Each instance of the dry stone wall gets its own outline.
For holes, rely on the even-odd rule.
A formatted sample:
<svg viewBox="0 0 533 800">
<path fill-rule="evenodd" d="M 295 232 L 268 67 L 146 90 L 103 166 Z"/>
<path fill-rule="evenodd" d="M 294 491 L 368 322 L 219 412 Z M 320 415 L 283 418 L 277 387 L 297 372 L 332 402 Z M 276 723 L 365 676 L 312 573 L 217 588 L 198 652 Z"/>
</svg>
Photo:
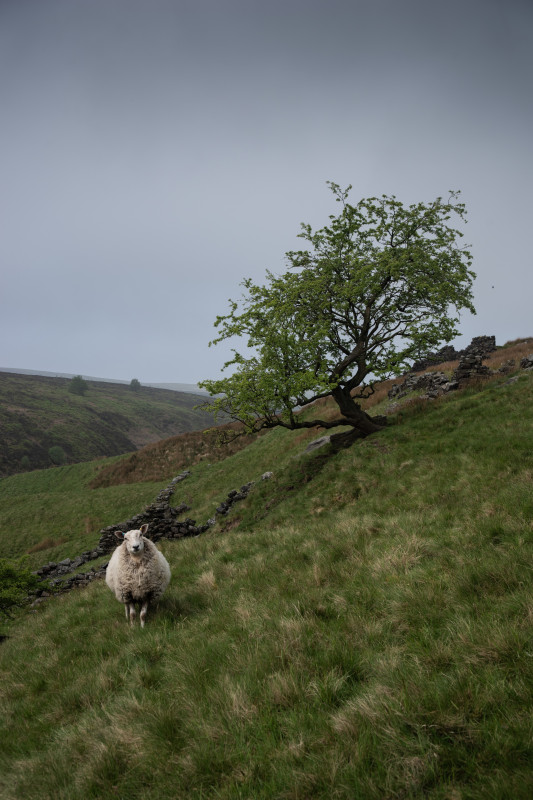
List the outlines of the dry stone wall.
<svg viewBox="0 0 533 800">
<path fill-rule="evenodd" d="M 491 336 L 474 337 L 469 346 L 459 354 L 459 363 L 450 380 L 443 372 L 438 371 L 426 372 L 420 374 L 413 370 L 406 375 L 401 383 L 393 385 L 388 393 L 389 399 L 397 400 L 415 390 L 424 389 L 424 394 L 420 397 L 428 399 L 434 398 L 444 393 L 458 389 L 463 384 L 469 380 L 485 377 L 499 373 L 506 374 L 517 366 L 512 358 L 505 362 L 496 370 L 492 370 L 483 362 L 495 348 L 495 337 Z M 533 353 L 521 359 L 520 366 L 523 370 L 533 368 Z M 441 353 L 449 349 L 445 347 Z"/>
<path fill-rule="evenodd" d="M 141 512 L 129 519 L 104 528 L 100 531 L 99 548 L 105 553 L 113 552 L 117 545 L 117 538 L 115 534 L 119 532 L 124 533 L 132 529 L 138 529 L 144 524 L 149 524 L 149 538 L 155 542 L 163 538 L 180 538 L 197 535 L 208 529 L 208 524 L 197 526 L 196 521 L 189 518 L 182 520 L 178 519 L 182 514 L 189 510 L 189 506 L 184 503 L 174 507 L 169 504 L 177 483 L 185 480 L 191 473 L 187 471 L 175 477 L 159 494 L 153 503 L 148 506 Z"/>
<path fill-rule="evenodd" d="M 445 392 L 454 390 L 459 388 L 458 381 L 450 380 L 443 372 L 430 372 L 420 375 L 415 372 L 409 372 L 401 384 L 394 384 L 388 392 L 389 399 L 398 399 L 415 390 L 424 389 L 426 397 L 433 398 Z"/>
<path fill-rule="evenodd" d="M 146 522 L 149 526 L 148 537 L 155 542 L 161 539 L 177 539 L 200 535 L 215 524 L 217 515 L 226 516 L 237 502 L 245 499 L 254 485 L 254 481 L 250 481 L 239 489 L 230 491 L 222 502 L 216 507 L 215 516 L 203 524 L 197 525 L 195 520 L 189 518 L 177 519 L 191 507 L 184 503 L 172 507 L 170 501 L 177 484 L 187 478 L 191 473 L 187 471 L 177 476 L 160 492 L 155 501 L 138 514 L 129 519 L 104 528 L 100 532 L 98 546 L 92 550 L 87 551 L 73 559 L 66 558 L 60 562 L 49 562 L 37 570 L 35 574 L 48 582 L 54 592 L 63 592 L 86 585 L 95 579 L 104 577 L 108 562 L 102 563 L 86 572 L 72 573 L 86 563 L 111 553 L 118 545 L 116 533 L 138 528 Z M 38 603 L 50 596 L 50 592 L 45 589 L 35 591 L 34 603 Z M 272 477 L 273 473 L 269 472 L 261 476 L 262 481 Z"/>
<path fill-rule="evenodd" d="M 446 346 L 434 353 L 429 354 L 424 358 L 419 360 L 413 364 L 412 372 L 419 372 L 427 370 L 430 367 L 449 361 L 459 360 L 464 357 L 473 354 L 480 355 L 484 358 L 489 357 L 490 353 L 496 350 L 496 341 L 495 336 L 481 336 L 473 338 L 470 344 L 464 350 L 457 350 L 451 345 Z"/>
</svg>

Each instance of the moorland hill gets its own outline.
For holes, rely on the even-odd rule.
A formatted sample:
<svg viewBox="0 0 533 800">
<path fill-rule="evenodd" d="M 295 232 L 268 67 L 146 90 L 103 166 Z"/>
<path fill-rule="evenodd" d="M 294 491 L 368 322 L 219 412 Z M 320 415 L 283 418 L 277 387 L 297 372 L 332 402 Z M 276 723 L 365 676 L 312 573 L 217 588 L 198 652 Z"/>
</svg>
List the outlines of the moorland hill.
<svg viewBox="0 0 533 800">
<path fill-rule="evenodd" d="M 131 452 L 147 444 L 180 433 L 212 425 L 212 416 L 196 408 L 205 398 L 188 393 L 141 386 L 135 392 L 127 384 L 87 381 L 87 389 L 83 395 L 70 392 L 71 381 L 65 378 L 0 372 L 0 476 L 67 463 L 74 463 Z"/>
</svg>

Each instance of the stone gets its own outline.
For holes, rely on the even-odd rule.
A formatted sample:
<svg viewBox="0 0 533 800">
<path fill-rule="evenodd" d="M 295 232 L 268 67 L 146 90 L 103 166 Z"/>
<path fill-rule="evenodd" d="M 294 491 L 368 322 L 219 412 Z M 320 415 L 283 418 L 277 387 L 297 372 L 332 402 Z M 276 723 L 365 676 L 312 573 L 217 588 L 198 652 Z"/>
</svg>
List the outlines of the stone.
<svg viewBox="0 0 533 800">
<path fill-rule="evenodd" d="M 495 335 L 474 337 L 471 342 L 465 349 L 458 351 L 454 349 L 451 345 L 445 346 L 435 353 L 431 353 L 423 358 L 416 361 L 413 365 L 412 370 L 416 372 L 425 371 L 430 367 L 448 361 L 460 360 L 463 356 L 468 355 L 472 352 L 480 354 L 485 358 L 490 357 L 490 353 L 497 349 Z"/>
<path fill-rule="evenodd" d="M 463 381 L 479 377 L 485 377 L 490 375 L 490 369 L 482 363 L 484 354 L 471 352 L 463 356 L 460 361 L 458 366 L 453 375 L 453 380 L 460 382 Z"/>
<path fill-rule="evenodd" d="M 433 372 L 427 372 L 420 375 L 416 373 L 409 373 L 406 377 L 403 383 L 393 385 L 388 393 L 389 399 L 398 399 L 410 392 L 421 389 L 425 390 L 423 397 L 435 398 L 445 391 L 451 391 L 450 387 L 459 388 L 456 381 L 450 382 L 447 376 L 443 372 L 435 371 Z"/>
<path fill-rule="evenodd" d="M 498 373 L 505 374 L 509 373 L 515 366 L 515 360 L 513 359 L 509 359 L 501 364 L 497 371 Z"/>
<path fill-rule="evenodd" d="M 312 442 L 306 447 L 305 452 L 311 452 L 315 450 L 330 444 L 331 439 L 331 435 L 326 435 L 317 439 Z"/>
</svg>

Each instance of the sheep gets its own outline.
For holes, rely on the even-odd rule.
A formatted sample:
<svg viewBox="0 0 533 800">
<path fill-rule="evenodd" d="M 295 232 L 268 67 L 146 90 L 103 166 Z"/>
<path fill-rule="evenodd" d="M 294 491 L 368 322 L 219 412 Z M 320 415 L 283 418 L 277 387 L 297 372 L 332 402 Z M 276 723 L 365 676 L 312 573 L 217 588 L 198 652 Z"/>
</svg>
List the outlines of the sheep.
<svg viewBox="0 0 533 800">
<path fill-rule="evenodd" d="M 135 603 L 141 604 L 140 617 L 141 627 L 144 627 L 149 602 L 156 600 L 162 595 L 169 583 L 171 575 L 169 564 L 163 554 L 156 548 L 155 544 L 144 536 L 148 528 L 148 524 L 143 524 L 139 530 L 131 530 L 126 533 L 115 531 L 116 538 L 123 540 L 113 553 L 106 570 L 106 582 L 118 601 L 124 603 L 127 621 L 134 625 L 136 614 Z"/>
</svg>

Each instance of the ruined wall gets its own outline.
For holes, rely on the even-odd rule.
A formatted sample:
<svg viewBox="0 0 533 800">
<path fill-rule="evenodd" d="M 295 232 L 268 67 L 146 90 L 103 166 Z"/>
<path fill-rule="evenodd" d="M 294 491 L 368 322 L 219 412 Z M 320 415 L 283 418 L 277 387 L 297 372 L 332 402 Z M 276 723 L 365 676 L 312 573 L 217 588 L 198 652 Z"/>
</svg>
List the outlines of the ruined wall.
<svg viewBox="0 0 533 800">
<path fill-rule="evenodd" d="M 226 497 L 217 507 L 214 516 L 201 525 L 197 525 L 195 520 L 189 518 L 177 519 L 190 508 L 184 503 L 172 507 L 170 501 L 177 484 L 188 477 L 191 473 L 187 471 L 177 476 L 160 492 L 155 501 L 138 514 L 129 519 L 101 529 L 98 546 L 92 550 L 86 551 L 73 559 L 66 558 L 60 562 L 49 562 L 38 569 L 35 573 L 44 580 L 48 579 L 54 590 L 63 592 L 79 586 L 85 586 L 93 580 L 105 576 L 108 561 L 88 570 L 72 575 L 73 571 L 86 563 L 111 553 L 119 544 L 115 532 L 137 529 L 145 523 L 150 526 L 146 537 L 155 542 L 161 539 L 176 539 L 200 535 L 216 523 L 216 515 L 226 516 L 235 503 L 245 498 L 254 485 L 253 480 L 236 490 L 230 491 Z M 36 590 L 37 603 L 51 595 L 45 590 Z M 270 478 L 273 473 L 264 473 L 262 480 Z"/>
<path fill-rule="evenodd" d="M 490 353 L 496 350 L 496 343 L 495 336 L 479 336 L 473 338 L 470 344 L 464 350 L 455 350 L 454 346 L 448 345 L 442 348 L 438 351 L 430 354 L 414 363 L 411 372 L 418 372 L 426 370 L 430 367 L 449 361 L 459 360 L 463 357 L 473 354 L 480 355 L 484 358 L 488 357 Z"/>
</svg>

